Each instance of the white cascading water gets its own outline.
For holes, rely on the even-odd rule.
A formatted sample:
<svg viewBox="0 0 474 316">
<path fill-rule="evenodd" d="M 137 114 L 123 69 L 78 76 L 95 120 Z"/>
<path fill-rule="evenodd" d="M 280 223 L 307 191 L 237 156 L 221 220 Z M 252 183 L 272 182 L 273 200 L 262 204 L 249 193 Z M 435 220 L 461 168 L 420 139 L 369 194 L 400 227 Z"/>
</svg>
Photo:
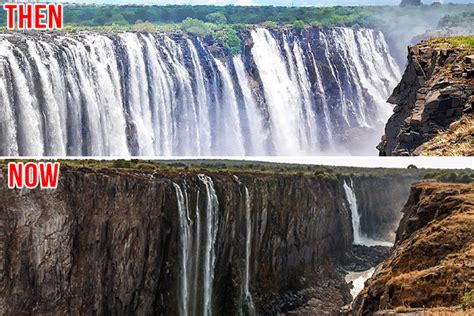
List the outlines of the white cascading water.
<svg viewBox="0 0 474 316">
<path fill-rule="evenodd" d="M 364 287 L 366 281 L 374 274 L 375 270 L 375 268 L 369 268 L 371 269 L 365 271 L 359 272 L 353 272 L 351 271 L 346 274 L 345 279 L 346 283 L 352 283 L 352 288 L 350 291 L 351 295 L 353 299 L 361 292 Z"/>
<path fill-rule="evenodd" d="M 177 202 L 179 218 L 179 228 L 178 232 L 179 236 L 180 262 L 180 276 L 179 274 L 180 282 L 179 292 L 180 297 L 179 302 L 179 311 L 180 315 L 185 316 L 189 315 L 189 293 L 190 295 L 189 286 L 189 265 L 191 257 L 190 247 L 191 245 L 191 221 L 188 212 L 188 201 L 186 191 L 181 190 L 180 186 L 175 183 L 173 183 L 176 193 Z"/>
<path fill-rule="evenodd" d="M 263 116 L 252 93 L 248 79 L 245 70 L 245 66 L 242 60 L 241 56 L 237 56 L 232 59 L 236 71 L 237 79 L 242 92 L 244 105 L 245 105 L 245 112 L 248 123 L 248 134 L 253 136 L 248 138 L 250 143 L 248 150 L 248 154 L 258 156 L 267 154 L 268 152 L 266 148 L 269 139 L 268 132 L 263 125 Z"/>
<path fill-rule="evenodd" d="M 300 149 L 301 148 L 300 129 L 305 125 L 300 122 L 301 105 L 297 103 L 301 98 L 295 82 L 293 82 L 287 70 L 285 61 L 277 41 L 267 29 L 257 29 L 252 32 L 252 37 L 254 44 L 252 48 L 252 54 L 256 63 L 263 86 L 267 103 L 274 140 L 278 143 L 277 154 L 283 155 L 283 153 L 296 155 L 301 154 Z"/>
<path fill-rule="evenodd" d="M 181 186 L 173 182 L 176 195 L 178 214 L 179 273 L 179 285 L 178 290 L 179 296 L 178 303 L 179 313 L 181 316 L 196 315 L 204 315 L 209 316 L 213 314 L 212 309 L 212 292 L 214 276 L 214 270 L 216 257 L 215 250 L 215 245 L 218 227 L 218 211 L 219 203 L 214 189 L 214 185 L 210 177 L 203 175 L 197 176 L 205 189 L 205 204 L 206 210 L 205 215 L 204 247 L 201 250 L 201 215 L 199 207 L 200 195 L 199 187 L 196 188 L 196 204 L 195 213 L 191 214 L 189 203 L 188 193 L 186 185 Z M 198 308 L 202 308 L 201 312 Z"/>
<path fill-rule="evenodd" d="M 218 229 L 218 208 L 219 206 L 217 196 L 215 192 L 213 181 L 210 177 L 203 175 L 199 175 L 200 181 L 205 185 L 206 191 L 206 237 L 205 244 L 204 263 L 203 267 L 204 271 L 203 280 L 203 311 L 202 315 L 208 316 L 212 315 L 212 292 L 214 276 L 214 271 L 216 256 L 214 248 Z"/>
<path fill-rule="evenodd" d="M 253 41 L 253 45 L 245 50 L 245 54 L 226 58 L 209 47 L 207 42 L 196 37 L 178 37 L 152 33 L 104 33 L 88 32 L 43 34 L 39 37 L 21 33 L 0 34 L 0 155 L 44 156 L 71 155 L 121 156 L 220 155 L 284 155 L 347 154 L 348 146 L 343 136 L 355 129 L 372 129 L 380 136 L 392 107 L 384 102 L 402 75 L 390 54 L 382 34 L 377 31 L 366 29 L 334 28 L 276 32 L 258 28 L 247 31 L 245 42 Z M 351 138 L 352 147 L 377 153 L 373 145 Z"/>
<path fill-rule="evenodd" d="M 199 292 L 199 278 L 201 270 L 200 260 L 201 242 L 201 223 L 199 203 L 200 199 L 200 191 L 201 190 L 197 189 L 196 205 L 195 216 L 194 231 L 195 229 L 194 245 L 194 259 L 193 263 L 194 265 L 192 269 L 194 277 L 192 278 L 193 285 L 191 288 L 192 293 L 190 295 L 192 302 L 190 315 L 198 315 L 198 302 L 200 293 Z"/>
<path fill-rule="evenodd" d="M 245 208 L 246 230 L 246 234 L 245 257 L 245 266 L 243 288 L 243 301 L 246 306 L 247 313 L 241 312 L 242 315 L 255 315 L 255 309 L 253 303 L 252 296 L 249 289 L 250 269 L 251 242 L 252 237 L 251 232 L 252 227 L 250 203 L 250 196 L 247 187 L 243 184 L 245 195 Z"/>
<path fill-rule="evenodd" d="M 245 155 L 245 152 L 243 140 L 241 136 L 242 132 L 239 114 L 238 111 L 238 106 L 234 88 L 231 77 L 228 70 L 220 60 L 214 58 L 214 62 L 217 68 L 222 81 L 222 99 L 224 102 L 217 105 L 218 109 L 217 122 L 219 123 L 218 128 L 222 132 L 224 137 L 221 138 L 222 143 L 217 143 L 216 147 L 222 154 L 226 153 L 230 155 L 241 156 Z"/>
<path fill-rule="evenodd" d="M 360 218 L 355 191 L 353 188 L 353 182 L 351 178 L 348 179 L 350 181 L 344 180 L 343 186 L 345 193 L 347 202 L 348 202 L 351 213 L 352 224 L 353 230 L 353 245 L 376 246 L 385 246 L 389 247 L 393 246 L 393 243 L 387 241 L 377 240 L 371 238 L 365 235 L 362 231 L 360 222 Z"/>
</svg>

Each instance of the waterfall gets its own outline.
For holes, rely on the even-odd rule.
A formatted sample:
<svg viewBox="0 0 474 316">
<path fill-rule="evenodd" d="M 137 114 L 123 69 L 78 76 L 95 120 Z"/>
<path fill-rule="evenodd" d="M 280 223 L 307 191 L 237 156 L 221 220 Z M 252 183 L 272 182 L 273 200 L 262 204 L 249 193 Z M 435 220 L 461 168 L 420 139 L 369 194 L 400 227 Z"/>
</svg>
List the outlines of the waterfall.
<svg viewBox="0 0 474 316">
<path fill-rule="evenodd" d="M 199 286 L 199 279 L 201 266 L 200 263 L 201 239 L 201 222 L 200 215 L 201 217 L 199 206 L 200 196 L 200 192 L 198 187 L 196 197 L 196 210 L 195 214 L 196 218 L 194 225 L 195 234 L 194 243 L 194 259 L 193 263 L 194 263 L 193 271 L 194 277 L 192 281 L 193 283 L 191 296 L 192 302 L 191 308 L 192 308 L 190 315 L 196 315 L 198 314 Z"/>
<path fill-rule="evenodd" d="M 210 177 L 203 175 L 199 175 L 200 181 L 205 185 L 206 191 L 206 235 L 204 259 L 204 263 L 203 267 L 204 271 L 203 280 L 204 284 L 203 289 L 203 315 L 212 315 L 212 291 L 214 275 L 214 271 L 216 256 L 214 247 L 216 239 L 218 226 L 218 200 L 215 192 L 213 183 Z"/>
<path fill-rule="evenodd" d="M 343 186 L 345 193 L 347 202 L 348 202 L 351 213 L 352 224 L 353 230 L 353 245 L 377 246 L 377 245 L 390 247 L 394 245 L 390 242 L 372 239 L 362 232 L 360 221 L 360 216 L 358 208 L 357 199 L 354 189 L 353 182 L 351 178 L 349 178 L 349 181 L 344 180 Z"/>
<path fill-rule="evenodd" d="M 355 149 L 359 153 L 376 153 L 375 147 L 363 137 L 346 137 L 356 131 L 379 138 L 392 108 L 385 101 L 401 76 L 400 71 L 391 56 L 382 33 L 368 29 L 337 28 L 277 31 L 258 28 L 240 32 L 244 44 L 242 55 L 229 56 L 206 39 L 172 34 L 117 32 L 100 33 L 91 31 L 51 33 L 38 35 L 19 32 L 0 33 L 0 155 L 43 156 L 104 156 L 289 155 L 344 154 Z"/>
<path fill-rule="evenodd" d="M 343 186 L 346 196 L 347 201 L 348 201 L 351 212 L 352 225 L 353 229 L 353 244 L 363 244 L 362 241 L 360 223 L 360 216 L 358 210 L 357 201 L 355 193 L 353 189 L 353 183 L 351 178 L 348 185 L 347 180 L 344 180 Z"/>
<path fill-rule="evenodd" d="M 215 245 L 218 227 L 218 211 L 219 203 L 214 189 L 214 185 L 210 177 L 203 175 L 197 177 L 205 188 L 205 218 L 204 247 L 201 249 L 201 213 L 199 208 L 200 198 L 200 190 L 198 185 L 192 193 L 196 195 L 196 204 L 195 213 L 191 215 L 187 185 L 181 186 L 173 182 L 176 195 L 178 214 L 178 233 L 179 255 L 179 281 L 178 294 L 179 314 L 184 316 L 193 315 L 212 315 L 212 291 L 214 276 L 214 270 L 216 258 L 215 249 Z M 201 306 L 202 312 L 198 311 Z"/>
<path fill-rule="evenodd" d="M 241 89 L 243 97 L 243 101 L 245 106 L 245 113 L 247 114 L 248 126 L 248 135 L 254 135 L 249 137 L 250 147 L 247 152 L 251 155 L 265 155 L 267 152 L 266 148 L 269 136 L 263 125 L 263 116 L 252 93 L 248 79 L 248 77 L 245 72 L 245 66 L 242 60 L 241 56 L 235 56 L 233 61 L 236 72 L 238 83 Z"/>
<path fill-rule="evenodd" d="M 286 69 L 286 63 L 276 39 L 265 29 L 252 30 L 252 37 L 254 44 L 252 48 L 252 54 L 259 71 L 263 86 L 270 116 L 270 121 L 277 154 L 289 153 L 296 154 L 300 154 L 299 132 L 302 127 L 300 120 L 300 110 L 298 101 L 301 97 L 297 88 Z"/>
<path fill-rule="evenodd" d="M 255 311 L 253 303 L 252 296 L 249 289 L 250 269 L 251 242 L 251 220 L 250 197 L 249 192 L 246 186 L 243 184 L 245 195 L 245 216 L 246 222 L 245 255 L 245 265 L 243 285 L 243 300 L 242 300 L 245 305 L 245 309 L 243 308 L 241 312 L 242 315 L 254 315 Z M 246 313 L 243 312 L 246 311 Z"/>
<path fill-rule="evenodd" d="M 241 124 L 238 112 L 238 107 L 232 79 L 227 69 L 219 59 L 214 59 L 214 63 L 215 63 L 222 79 L 222 87 L 223 103 L 218 105 L 219 109 L 219 114 L 218 121 L 220 125 L 218 129 L 223 133 L 221 138 L 222 142 L 217 145 L 222 154 L 225 153 L 232 155 L 240 156 L 245 155 L 245 151 L 242 136 Z"/>
<path fill-rule="evenodd" d="M 189 277 L 189 271 L 188 266 L 192 255 L 190 251 L 191 237 L 191 222 L 189 218 L 188 205 L 186 190 L 184 190 L 184 194 L 179 185 L 173 183 L 174 189 L 175 187 L 177 201 L 179 218 L 179 228 L 178 232 L 179 236 L 180 262 L 180 288 L 179 311 L 180 315 L 185 316 L 189 315 L 189 285 L 188 281 Z"/>
</svg>

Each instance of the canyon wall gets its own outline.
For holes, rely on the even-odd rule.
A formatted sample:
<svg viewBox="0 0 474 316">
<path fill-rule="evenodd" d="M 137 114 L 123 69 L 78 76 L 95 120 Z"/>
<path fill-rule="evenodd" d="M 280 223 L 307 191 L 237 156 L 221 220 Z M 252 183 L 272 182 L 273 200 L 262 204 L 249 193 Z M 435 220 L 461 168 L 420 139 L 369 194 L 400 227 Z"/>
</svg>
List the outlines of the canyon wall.
<svg viewBox="0 0 474 316">
<path fill-rule="evenodd" d="M 474 100 L 474 58 L 473 51 L 467 47 L 457 47 L 447 42 L 429 40 L 410 47 L 408 53 L 408 63 L 402 79 L 389 98 L 388 102 L 395 104 L 394 112 L 386 124 L 385 133 L 378 147 L 381 156 L 399 156 L 429 154 L 417 149 L 422 145 L 435 137 L 442 131 L 447 131 L 451 124 L 460 120 L 463 116 L 472 115 Z M 433 145 L 440 147 L 449 147 L 451 142 L 462 142 L 469 146 L 472 138 L 472 117 L 464 133 L 459 139 L 452 138 Z M 463 153 L 446 151 L 438 151 L 438 155 L 459 155 Z M 469 149 L 463 152 L 469 153 Z"/>
<path fill-rule="evenodd" d="M 401 212 L 393 212 L 393 210 L 401 210 L 406 201 L 406 197 L 408 197 L 411 185 L 415 179 L 411 177 L 398 176 L 397 175 L 384 177 L 378 176 L 364 176 L 353 178 L 355 194 L 358 198 L 357 201 L 360 218 L 360 225 L 363 232 L 370 238 L 378 240 L 395 241 L 395 233 L 402 215 Z"/>
<path fill-rule="evenodd" d="M 427 182 L 420 182 L 413 186 L 408 201 L 403 209 L 403 216 L 396 234 L 396 245 L 390 257 L 377 267 L 373 277 L 367 281 L 365 288 L 356 299 L 353 306 L 353 315 L 370 315 L 385 310 L 388 315 L 389 310 L 420 312 L 425 313 L 435 312 L 450 314 L 455 312 L 469 316 L 473 311 L 463 311 L 459 308 L 463 295 L 474 289 L 474 273 L 472 267 L 474 256 L 474 185 Z M 466 301 L 467 304 L 472 304 L 472 299 Z"/>
<path fill-rule="evenodd" d="M 343 262 L 351 261 L 353 236 L 350 211 L 342 186 L 342 180 L 330 180 L 313 176 L 241 173 L 236 175 L 210 172 L 207 176 L 190 173 L 63 167 L 59 188 L 55 190 L 9 190 L 2 184 L 0 188 L 0 260 L 1 266 L 0 313 L 33 313 L 38 314 L 75 312 L 105 314 L 177 314 L 185 311 L 189 314 L 251 314 L 255 311 L 270 315 L 299 306 L 312 296 L 326 295 L 326 301 L 340 307 L 350 301 L 349 290 L 338 271 Z M 368 227 L 379 225 L 381 207 L 373 210 L 367 207 L 364 214 L 374 219 Z M 407 198 L 396 189 L 393 195 L 384 192 L 379 199 L 397 200 Z M 372 192 L 371 202 L 365 202 L 365 197 L 358 198 L 362 204 L 372 204 L 380 190 L 367 189 L 365 196 Z M 383 214 L 398 213 L 399 209 L 389 209 L 397 203 L 387 201 Z M 400 182 L 399 177 L 392 180 L 385 179 L 386 190 Z M 369 188 L 369 178 L 363 178 L 364 186 Z M 322 293 L 330 287 L 333 294 Z"/>
<path fill-rule="evenodd" d="M 402 75 L 391 56 L 382 33 L 368 29 L 335 28 L 279 29 L 250 28 L 240 31 L 241 53 L 232 57 L 215 38 L 170 33 L 81 31 L 77 32 L 10 32 L 0 36 L 0 155 L 5 156 L 90 156 L 137 156 L 296 155 L 313 155 L 323 152 L 338 155 L 350 153 L 366 154 L 372 152 L 392 108 L 385 101 Z"/>
</svg>

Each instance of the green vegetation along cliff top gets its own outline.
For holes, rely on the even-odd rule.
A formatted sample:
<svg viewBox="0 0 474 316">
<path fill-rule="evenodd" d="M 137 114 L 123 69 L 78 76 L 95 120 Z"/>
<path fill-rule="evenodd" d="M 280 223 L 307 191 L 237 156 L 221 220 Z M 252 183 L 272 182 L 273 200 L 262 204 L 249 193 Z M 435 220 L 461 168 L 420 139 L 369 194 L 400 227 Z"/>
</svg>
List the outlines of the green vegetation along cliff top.
<svg viewBox="0 0 474 316">
<path fill-rule="evenodd" d="M 432 44 L 437 47 L 452 47 L 467 48 L 471 49 L 474 48 L 474 36 L 454 36 L 452 37 L 440 37 L 434 38 L 429 41 Z"/>
<path fill-rule="evenodd" d="M 450 170 L 417 168 L 415 165 L 411 165 L 406 168 L 381 168 L 373 167 L 369 168 L 361 167 L 333 166 L 270 162 L 256 161 L 226 160 L 201 160 L 197 159 L 187 160 L 143 160 L 139 159 L 99 160 L 90 159 L 74 160 L 67 159 L 60 161 L 62 165 L 77 168 L 104 169 L 115 169 L 146 172 L 153 171 L 168 173 L 179 173 L 183 172 L 196 173 L 227 173 L 231 174 L 240 173 L 245 173 L 267 175 L 284 175 L 315 176 L 325 178 L 335 178 L 352 175 L 369 177 L 376 176 L 380 177 L 389 176 L 412 176 L 418 178 L 429 178 L 426 174 L 432 175 L 432 179 L 436 179 L 439 173 L 445 174 L 452 173 L 459 175 L 468 174 L 469 178 L 474 179 L 474 173 L 472 169 Z M 0 166 L 6 166 L 8 162 L 13 160 L 0 161 Z M 14 161 L 22 161 L 17 159 Z"/>
</svg>

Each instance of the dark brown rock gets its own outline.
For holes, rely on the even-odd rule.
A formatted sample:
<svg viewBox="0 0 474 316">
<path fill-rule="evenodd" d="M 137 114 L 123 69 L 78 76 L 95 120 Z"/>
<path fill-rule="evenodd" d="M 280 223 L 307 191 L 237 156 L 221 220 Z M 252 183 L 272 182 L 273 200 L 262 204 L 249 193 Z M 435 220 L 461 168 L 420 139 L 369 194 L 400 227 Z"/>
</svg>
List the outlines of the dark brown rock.
<svg viewBox="0 0 474 316">
<path fill-rule="evenodd" d="M 381 156 L 402 155 L 414 155 L 417 148 L 434 137 L 441 131 L 446 130 L 452 122 L 459 120 L 465 114 L 472 113 L 472 103 L 470 99 L 474 92 L 474 81 L 471 75 L 473 65 L 469 56 L 464 57 L 470 49 L 464 48 L 445 48 L 437 46 L 428 41 L 422 41 L 420 44 L 410 47 L 407 67 L 400 83 L 394 90 L 388 101 L 396 105 L 393 114 L 389 119 L 385 128 L 385 134 L 377 147 Z"/>
</svg>

